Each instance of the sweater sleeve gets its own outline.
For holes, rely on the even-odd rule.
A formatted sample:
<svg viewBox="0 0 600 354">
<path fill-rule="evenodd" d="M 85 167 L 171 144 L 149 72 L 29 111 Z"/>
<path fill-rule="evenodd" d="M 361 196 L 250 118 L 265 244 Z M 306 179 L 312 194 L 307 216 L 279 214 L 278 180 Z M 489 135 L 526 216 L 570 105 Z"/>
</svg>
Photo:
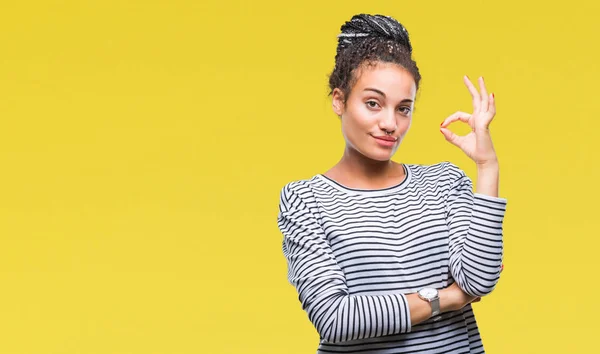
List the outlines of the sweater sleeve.
<svg viewBox="0 0 600 354">
<path fill-rule="evenodd" d="M 492 292 L 498 282 L 501 270 L 503 254 L 503 232 L 502 228 L 507 202 L 505 198 L 495 197 L 473 192 L 471 179 L 460 169 L 452 163 L 448 163 L 449 174 L 452 182 L 446 200 L 446 216 L 449 229 L 450 273 L 462 290 L 472 296 L 484 296 Z"/>
<path fill-rule="evenodd" d="M 345 276 L 337 262 L 318 220 L 302 198 L 302 194 L 288 184 L 281 190 L 278 219 L 278 225 L 283 237 L 282 248 L 288 267 L 288 280 L 296 289 L 303 309 L 323 340 L 331 343 L 411 332 L 410 312 L 407 300 L 404 294 L 366 295 L 350 295 Z"/>
</svg>

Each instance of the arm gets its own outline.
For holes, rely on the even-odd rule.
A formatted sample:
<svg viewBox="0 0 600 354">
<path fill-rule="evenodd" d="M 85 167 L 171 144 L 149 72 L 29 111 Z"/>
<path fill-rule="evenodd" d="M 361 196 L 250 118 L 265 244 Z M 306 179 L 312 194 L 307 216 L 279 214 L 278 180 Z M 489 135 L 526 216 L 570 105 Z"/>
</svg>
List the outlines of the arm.
<svg viewBox="0 0 600 354">
<path fill-rule="evenodd" d="M 497 161 L 477 165 L 477 189 L 476 193 L 485 195 L 493 197 L 498 197 L 499 173 L 499 165 Z"/>
<path fill-rule="evenodd" d="M 291 188 L 288 184 L 281 190 L 278 220 L 278 226 L 284 237 L 282 247 L 288 266 L 288 279 L 298 292 L 300 301 L 310 320 L 322 338 L 331 343 L 411 332 L 411 326 L 424 321 L 431 316 L 430 304 L 420 299 L 417 294 L 350 295 L 345 276 L 335 259 L 334 255 L 317 220 L 303 200 L 298 192 Z M 440 291 L 441 311 L 450 311 L 456 304 L 454 294 L 450 289 Z"/>
<path fill-rule="evenodd" d="M 462 78 L 473 99 L 473 113 L 456 112 L 442 122 L 441 131 L 447 140 L 459 148 L 478 165 L 478 178 L 477 193 L 473 193 L 470 179 L 455 165 L 448 163 L 447 165 L 451 181 L 446 200 L 447 221 L 450 234 L 450 270 L 453 278 L 468 295 L 483 296 L 490 293 L 495 287 L 499 279 L 503 253 L 502 226 L 507 200 L 498 196 L 498 161 L 491 137 L 489 127 L 496 113 L 495 96 L 487 92 L 483 77 L 478 77 L 480 93 L 466 75 Z M 464 136 L 458 136 L 446 128 L 454 121 L 462 121 L 470 126 L 471 132 Z"/>
<path fill-rule="evenodd" d="M 448 163 L 448 170 L 452 181 L 446 201 L 447 221 L 450 233 L 450 270 L 453 277 L 463 291 L 472 296 L 484 296 L 488 294 L 495 288 L 500 276 L 503 253 L 503 240 L 502 225 L 506 208 L 507 200 L 496 196 L 498 188 L 498 169 L 479 169 L 478 190 L 474 194 L 472 190 L 472 183 L 469 177 L 455 165 Z"/>
</svg>

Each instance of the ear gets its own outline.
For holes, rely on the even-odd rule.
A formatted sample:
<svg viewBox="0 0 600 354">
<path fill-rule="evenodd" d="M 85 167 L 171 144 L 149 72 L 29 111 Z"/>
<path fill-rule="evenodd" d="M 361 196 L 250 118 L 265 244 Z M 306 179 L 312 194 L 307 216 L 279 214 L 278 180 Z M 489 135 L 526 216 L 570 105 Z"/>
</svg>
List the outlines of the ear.
<svg viewBox="0 0 600 354">
<path fill-rule="evenodd" d="M 340 117 L 344 112 L 344 95 L 342 91 L 338 88 L 335 88 L 332 93 L 332 106 L 334 113 Z"/>
</svg>

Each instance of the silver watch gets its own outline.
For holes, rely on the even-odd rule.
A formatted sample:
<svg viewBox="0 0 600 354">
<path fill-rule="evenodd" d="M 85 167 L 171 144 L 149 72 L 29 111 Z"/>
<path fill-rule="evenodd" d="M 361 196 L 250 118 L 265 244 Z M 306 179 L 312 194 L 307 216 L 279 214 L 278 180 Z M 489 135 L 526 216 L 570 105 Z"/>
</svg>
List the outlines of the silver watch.
<svg viewBox="0 0 600 354">
<path fill-rule="evenodd" d="M 433 288 L 424 288 L 420 290 L 419 289 L 418 294 L 419 298 L 428 302 L 429 302 L 432 309 L 432 313 L 431 317 L 433 317 L 433 321 L 437 321 L 441 318 L 440 313 L 440 302 L 438 290 Z"/>
</svg>

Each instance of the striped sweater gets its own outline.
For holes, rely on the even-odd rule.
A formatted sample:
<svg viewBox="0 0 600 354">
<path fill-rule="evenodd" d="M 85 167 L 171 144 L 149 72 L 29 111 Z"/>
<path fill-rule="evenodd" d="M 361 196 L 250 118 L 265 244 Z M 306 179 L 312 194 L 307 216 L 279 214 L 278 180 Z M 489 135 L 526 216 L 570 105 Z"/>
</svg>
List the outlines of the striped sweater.
<svg viewBox="0 0 600 354">
<path fill-rule="evenodd" d="M 403 164 L 407 176 L 400 184 L 383 189 L 357 189 L 346 187 L 320 173 L 308 179 L 289 182 L 281 189 L 277 224 L 283 236 L 282 249 L 288 265 L 288 280 L 297 290 L 300 303 L 321 337 L 317 353 L 483 353 L 484 349 L 471 304 L 458 311 L 445 312 L 439 321 L 427 320 L 416 325 L 412 325 L 406 294 L 413 293 L 424 287 L 445 288 L 456 282 L 467 294 L 484 297 L 494 289 L 499 279 L 503 254 L 502 227 L 507 199 L 472 192 L 472 180 L 459 168 L 448 161 L 430 165 Z"/>
</svg>

